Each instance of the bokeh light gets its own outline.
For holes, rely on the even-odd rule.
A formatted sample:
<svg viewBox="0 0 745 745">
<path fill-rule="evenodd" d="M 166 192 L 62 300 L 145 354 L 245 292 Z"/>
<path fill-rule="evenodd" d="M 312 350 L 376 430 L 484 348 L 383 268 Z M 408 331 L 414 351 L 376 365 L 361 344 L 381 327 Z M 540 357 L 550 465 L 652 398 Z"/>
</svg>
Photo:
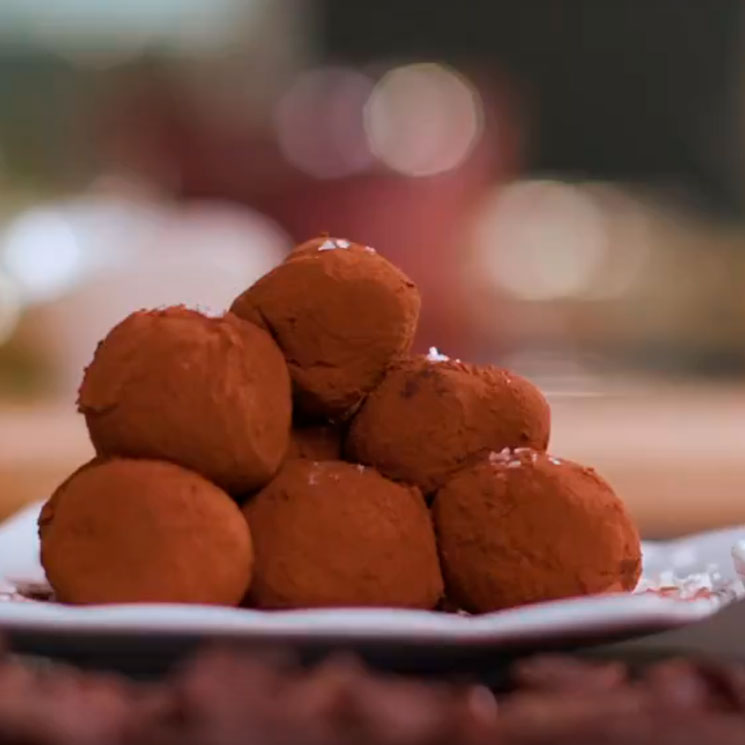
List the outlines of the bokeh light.
<svg viewBox="0 0 745 745">
<path fill-rule="evenodd" d="M 464 161 L 479 139 L 483 126 L 483 106 L 479 94 L 465 78 L 453 70 L 437 63 L 418 63 L 395 68 L 383 76 L 376 86 L 365 108 L 365 126 L 372 151 L 387 166 L 408 176 L 428 176 L 454 169 Z"/>
<path fill-rule="evenodd" d="M 139 247 L 137 253 L 137 266 L 161 273 L 165 277 L 171 272 L 185 283 L 191 275 L 194 279 L 193 302 L 199 297 L 199 283 L 203 281 L 206 262 L 215 276 L 234 277 L 236 294 L 281 262 L 292 245 L 290 237 L 278 224 L 259 213 L 223 202 L 204 200 L 195 200 L 180 208 L 163 212 Z M 205 305 L 204 309 L 213 312 L 224 311 L 227 300 L 222 304 Z M 170 291 L 164 291 L 163 296 L 175 304 L 180 301 Z"/>
<path fill-rule="evenodd" d="M 7 273 L 17 282 L 25 301 L 38 301 L 50 299 L 62 293 L 78 279 L 83 269 L 84 257 L 80 242 L 68 218 L 60 211 L 48 208 L 39 208 L 23 213 L 9 224 L 2 239 L 2 257 Z"/>
<path fill-rule="evenodd" d="M 312 70 L 300 76 L 280 100 L 276 112 L 276 129 L 278 141 L 284 157 L 298 169 L 315 177 L 326 179 L 343 177 L 365 170 L 374 160 L 368 145 L 363 124 L 363 108 L 373 89 L 374 81 L 357 70 L 340 67 L 325 67 Z"/>
<path fill-rule="evenodd" d="M 290 246 L 289 236 L 271 220 L 249 209 L 222 201 L 194 200 L 184 204 L 126 199 L 109 196 L 87 196 L 24 212 L 9 224 L 4 243 L 0 240 L 0 267 L 19 285 L 30 328 L 44 329 L 44 358 L 55 372 L 54 386 L 60 395 L 73 395 L 79 384 L 80 370 L 89 363 L 91 351 L 108 330 L 135 309 L 184 304 L 212 314 L 223 312 L 237 295 L 283 258 Z"/>
<path fill-rule="evenodd" d="M 609 251 L 609 235 L 604 214 L 592 198 L 577 186 L 553 181 L 527 181 L 519 182 L 499 190 L 487 200 L 476 224 L 476 242 L 480 265 L 503 290 L 522 300 L 543 301 L 580 296 L 591 288 L 595 278 Z"/>
</svg>

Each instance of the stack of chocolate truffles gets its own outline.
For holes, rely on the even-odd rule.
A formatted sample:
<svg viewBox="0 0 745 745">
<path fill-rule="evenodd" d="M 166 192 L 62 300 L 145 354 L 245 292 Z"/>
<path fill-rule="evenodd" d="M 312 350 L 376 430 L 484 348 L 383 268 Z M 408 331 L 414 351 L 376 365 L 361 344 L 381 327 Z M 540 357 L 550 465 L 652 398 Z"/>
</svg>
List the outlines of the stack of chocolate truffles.
<svg viewBox="0 0 745 745">
<path fill-rule="evenodd" d="M 425 356 L 410 353 L 421 306 L 416 284 L 371 247 L 322 235 L 295 248 L 286 260 L 248 288 L 223 316 L 213 317 L 182 307 L 137 311 L 117 325 L 99 345 L 81 384 L 78 403 L 97 456 L 70 476 L 46 503 L 39 518 L 42 562 L 57 601 L 76 604 L 157 602 L 238 605 L 264 609 L 347 607 L 445 608 L 481 613 L 547 600 L 590 594 L 632 591 L 640 577 L 640 537 L 621 500 L 593 469 L 548 454 L 551 409 L 534 384 L 507 369 L 450 359 L 433 349 Z"/>
</svg>

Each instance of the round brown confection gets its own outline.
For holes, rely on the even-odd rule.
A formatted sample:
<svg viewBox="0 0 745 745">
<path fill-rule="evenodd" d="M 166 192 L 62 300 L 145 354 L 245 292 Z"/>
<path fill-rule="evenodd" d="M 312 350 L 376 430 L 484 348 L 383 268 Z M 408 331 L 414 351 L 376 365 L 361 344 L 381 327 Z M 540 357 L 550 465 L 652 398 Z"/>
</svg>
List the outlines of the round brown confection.
<svg viewBox="0 0 745 745">
<path fill-rule="evenodd" d="M 259 280 L 233 303 L 232 312 L 267 329 L 285 354 L 292 378 L 296 403 L 300 412 L 312 417 L 338 418 L 346 416 L 381 379 L 390 363 L 410 349 L 419 316 L 420 298 L 415 285 L 398 269 L 368 247 L 335 239 L 319 239 L 314 243 L 305 244 L 291 254 L 289 259 Z"/>
<path fill-rule="evenodd" d="M 254 539 L 256 562 L 249 603 L 260 608 L 279 608 L 379 606 L 429 609 L 434 607 L 442 594 L 442 581 L 430 514 L 419 490 L 390 482 L 372 469 L 338 461 L 316 462 L 305 460 L 288 460 L 275 479 L 244 506 Z"/>
<path fill-rule="evenodd" d="M 41 559 L 49 581 L 60 601 L 74 604 L 160 602 L 238 605 L 250 584 L 253 561 L 252 542 L 248 526 L 236 503 L 223 491 L 199 475 L 174 464 L 158 461 L 114 459 L 84 466 L 60 486 L 42 510 L 39 520 Z"/>
<path fill-rule="evenodd" d="M 641 572 L 641 553 L 638 533 L 621 500 L 615 495 L 611 487 L 591 469 L 535 451 L 523 448 L 494 454 L 455 475 L 436 495 L 433 510 L 443 571 L 449 597 L 470 612 L 485 612 L 541 601 L 581 595 L 634 590 Z"/>
<path fill-rule="evenodd" d="M 167 309 L 134 313 L 113 329 L 97 349 L 92 363 L 86 371 L 79 395 L 79 409 L 85 416 L 92 441 L 99 455 L 166 459 L 198 472 L 234 494 L 262 487 L 275 474 L 287 450 L 291 417 L 291 393 L 288 369 L 278 348 L 266 332 L 230 314 L 213 319 L 181 306 Z"/>
<path fill-rule="evenodd" d="M 417 357 L 401 361 L 390 370 L 378 388 L 368 397 L 352 422 L 346 442 L 346 451 L 349 459 L 372 465 L 388 477 L 417 485 L 427 494 L 439 487 L 450 475 L 476 457 L 501 448 L 523 446 L 543 450 L 548 444 L 550 429 L 550 409 L 544 397 L 534 385 L 516 374 L 492 366 L 478 366 L 445 359 Z"/>
<path fill-rule="evenodd" d="M 319 461 L 328 460 L 341 460 L 342 438 L 340 427 L 330 424 L 313 426 L 295 426 L 291 431 L 289 445 L 286 458 L 291 459 L 300 458 Z"/>
</svg>

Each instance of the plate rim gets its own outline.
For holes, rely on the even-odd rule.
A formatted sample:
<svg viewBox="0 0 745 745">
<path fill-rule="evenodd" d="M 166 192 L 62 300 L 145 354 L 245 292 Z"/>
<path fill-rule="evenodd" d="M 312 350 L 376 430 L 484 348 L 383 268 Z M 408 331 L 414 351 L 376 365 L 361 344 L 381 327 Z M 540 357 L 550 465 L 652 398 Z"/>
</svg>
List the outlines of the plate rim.
<svg viewBox="0 0 745 745">
<path fill-rule="evenodd" d="M 316 642 L 332 639 L 343 643 L 365 643 L 450 644 L 498 647 L 542 641 L 547 642 L 573 637 L 603 637 L 621 633 L 633 634 L 682 626 L 705 618 L 716 612 L 720 606 L 713 600 L 683 600 L 650 594 L 616 593 L 555 600 L 476 615 L 437 611 L 378 608 L 343 608 L 276 611 L 210 606 L 163 604 L 143 604 L 79 606 L 11 599 L 0 602 L 0 630 L 19 633 L 98 636 L 102 637 L 146 635 L 164 637 L 187 635 L 216 638 L 236 636 L 247 640 L 270 639 Z M 647 541 L 642 545 L 651 553 L 675 549 L 681 543 L 709 538 L 717 534 L 745 530 L 745 526 L 735 526 L 721 530 L 703 532 L 667 541 Z M 0 525 L 0 544 L 15 527 L 34 519 L 41 503 L 32 503 Z"/>
</svg>

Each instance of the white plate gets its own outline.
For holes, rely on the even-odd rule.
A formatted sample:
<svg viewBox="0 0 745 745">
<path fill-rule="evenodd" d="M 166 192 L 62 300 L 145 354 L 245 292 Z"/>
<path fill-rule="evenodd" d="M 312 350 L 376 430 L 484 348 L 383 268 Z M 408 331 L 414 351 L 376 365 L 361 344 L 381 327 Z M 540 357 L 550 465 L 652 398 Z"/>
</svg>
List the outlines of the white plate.
<svg viewBox="0 0 745 745">
<path fill-rule="evenodd" d="M 684 625 L 712 615 L 722 604 L 716 600 L 682 600 L 646 594 L 589 597 L 545 603 L 476 616 L 432 612 L 377 609 L 346 609 L 269 612 L 242 609 L 171 605 L 138 605 L 71 607 L 53 603 L 20 601 L 0 602 L 0 628 L 17 635 L 67 639 L 101 637 L 165 641 L 169 638 L 236 638 L 264 643 L 285 642 L 346 646 L 389 645 L 429 650 L 434 655 L 440 650 L 487 651 L 555 647 L 637 635 Z M 644 549 L 644 573 L 647 578 L 674 571 L 683 576 L 704 571 L 717 564 L 724 583 L 734 584 L 736 578 L 730 554 L 732 545 L 745 535 L 745 527 L 693 536 L 668 543 L 646 543 Z M 40 507 L 36 504 L 0 526 L 0 576 L 10 581 L 43 581 L 43 574 L 37 556 L 36 518 Z"/>
</svg>

